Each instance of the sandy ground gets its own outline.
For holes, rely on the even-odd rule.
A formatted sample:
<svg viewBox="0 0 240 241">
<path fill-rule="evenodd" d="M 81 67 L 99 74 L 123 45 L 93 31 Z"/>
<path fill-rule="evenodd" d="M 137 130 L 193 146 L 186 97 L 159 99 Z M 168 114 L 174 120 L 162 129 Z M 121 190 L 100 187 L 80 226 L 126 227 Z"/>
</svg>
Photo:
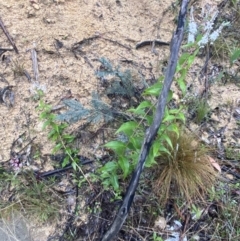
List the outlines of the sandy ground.
<svg viewBox="0 0 240 241">
<path fill-rule="evenodd" d="M 36 94 L 33 83 L 24 76 L 14 75 L 14 70 L 19 66 L 24 67 L 35 82 L 31 56 L 31 49 L 36 48 L 39 72 L 39 83 L 45 94 L 44 99 L 53 106 L 57 105 L 64 96 L 71 91 L 72 96 L 86 106 L 89 102 L 92 91 L 97 89 L 98 83 L 95 73 L 100 64 L 97 60 L 102 57 L 108 58 L 115 65 L 119 65 L 122 59 L 134 61 L 138 66 L 122 65 L 123 68 L 127 68 L 136 73 L 137 79 L 140 72 L 147 80 L 152 72 L 157 79 L 160 72 L 159 61 L 168 57 L 168 46 L 156 46 L 153 53 L 151 46 L 136 50 L 135 46 L 139 42 L 147 40 L 161 39 L 162 41 L 169 42 L 174 28 L 173 19 L 173 14 L 167 12 L 163 18 L 163 13 L 171 4 L 167 1 L 139 1 L 135 0 L 131 1 L 108 1 L 58 0 L 54 1 L 50 0 L 27 1 L 23 0 L 0 0 L 0 15 L 3 22 L 19 50 L 19 55 L 14 52 L 6 52 L 0 66 L 0 72 L 7 81 L 13 88 L 15 103 L 11 109 L 2 103 L 0 109 L 0 161 L 9 160 L 12 143 L 22 134 L 26 132 L 29 138 L 37 137 L 34 141 L 41 149 L 42 155 L 51 153 L 52 145 L 47 139 L 47 132 L 42 130 L 42 123 L 39 119 L 39 113 L 36 109 L 38 103 L 33 101 L 32 97 Z M 39 226 L 32 233 L 35 241 L 46 241 L 50 231 L 48 227 L 42 230 Z M 81 46 L 81 53 L 76 58 L 71 50 L 72 46 L 76 43 L 94 36 L 102 37 L 87 42 Z M 12 47 L 2 31 L 0 38 L 0 47 Z M 63 47 L 58 50 L 55 38 L 63 43 Z M 0 81 L 1 88 L 6 87 L 6 82 Z"/>
<path fill-rule="evenodd" d="M 98 89 L 99 81 L 94 74 L 100 65 L 98 59 L 102 57 L 108 58 L 116 66 L 121 64 L 122 68 L 129 68 L 137 80 L 141 74 L 148 82 L 152 77 L 157 78 L 162 73 L 161 62 L 168 59 L 169 51 L 169 46 L 155 46 L 154 50 L 150 45 L 136 50 L 136 44 L 142 41 L 159 39 L 166 42 L 170 42 L 174 26 L 174 11 L 168 11 L 171 7 L 171 2 L 166 0 L 161 1 L 157 0 L 134 0 L 130 1 L 124 0 L 117 1 L 113 0 L 86 1 L 82 0 L 0 0 L 0 17 L 19 50 L 19 54 L 7 51 L 1 59 L 0 73 L 13 88 L 15 103 L 11 108 L 2 103 L 0 107 L 0 161 L 9 160 L 12 144 L 21 134 L 26 133 L 31 138 L 36 137 L 34 143 L 41 147 L 41 155 L 50 154 L 53 145 L 47 140 L 47 132 L 42 130 L 42 123 L 39 119 L 39 113 L 36 109 L 38 103 L 33 100 L 36 93 L 33 83 L 24 76 L 14 75 L 17 66 L 22 66 L 35 81 L 32 65 L 31 50 L 36 48 L 39 72 L 39 83 L 45 94 L 44 99 L 54 107 L 70 92 L 72 96 L 84 105 L 88 105 L 92 91 Z M 234 85 L 218 87 L 212 97 L 211 102 L 214 109 L 221 102 L 234 101 L 238 106 L 239 88 Z M 47 229 L 43 231 L 39 228 L 33 236 L 35 241 L 46 241 L 49 234 Z M 76 59 L 72 50 L 74 44 L 97 35 L 95 40 L 89 40 L 81 45 Z M 9 41 L 0 29 L 0 47 L 11 47 Z M 129 60 L 138 65 L 122 63 L 121 60 Z M 62 41 L 64 47 L 58 48 L 56 40 Z M 4 88 L 7 83 L 0 80 L 0 87 Z M 221 116 L 217 116 L 219 123 Z"/>
<path fill-rule="evenodd" d="M 35 47 L 37 52 L 39 72 L 39 82 L 45 91 L 46 100 L 53 105 L 57 105 L 70 89 L 73 97 L 86 105 L 92 92 L 97 87 L 98 83 L 94 73 L 99 65 L 98 58 L 105 57 L 117 64 L 123 59 L 133 60 L 141 66 L 151 67 L 156 77 L 160 71 L 158 64 L 160 59 L 168 58 L 168 47 L 157 47 L 158 55 L 152 53 L 151 46 L 136 50 L 135 45 L 140 41 L 158 38 L 169 43 L 173 29 L 172 15 L 166 14 L 163 19 L 161 13 L 168 8 L 168 1 L 130 1 L 132 2 L 122 1 L 118 3 L 114 1 L 46 1 L 5 1 L 0 2 L 1 8 L 0 13 L 6 27 L 14 40 L 19 51 L 19 56 L 13 52 L 7 52 L 6 56 L 11 62 L 1 63 L 1 73 L 13 88 L 15 99 L 14 107 L 10 109 L 2 104 L 1 109 L 1 143 L 0 158 L 5 161 L 9 156 L 9 152 L 12 142 L 25 131 L 29 130 L 29 135 L 38 137 L 36 141 L 41 143 L 43 153 L 49 153 L 49 145 L 46 139 L 46 133 L 42 132 L 42 124 L 38 118 L 39 113 L 35 110 L 37 105 L 31 101 L 34 87 L 25 76 L 14 76 L 13 73 L 16 63 L 23 66 L 33 78 L 31 54 L 30 50 Z M 81 49 L 83 54 L 76 59 L 71 50 L 72 44 L 96 35 L 100 35 L 105 38 L 118 42 L 126 47 L 100 38 L 83 45 Z M 4 35 L 0 37 L 0 47 L 10 47 L 9 43 Z M 65 46 L 57 51 L 55 39 L 61 41 Z M 149 75 L 143 71 L 144 76 Z"/>
</svg>

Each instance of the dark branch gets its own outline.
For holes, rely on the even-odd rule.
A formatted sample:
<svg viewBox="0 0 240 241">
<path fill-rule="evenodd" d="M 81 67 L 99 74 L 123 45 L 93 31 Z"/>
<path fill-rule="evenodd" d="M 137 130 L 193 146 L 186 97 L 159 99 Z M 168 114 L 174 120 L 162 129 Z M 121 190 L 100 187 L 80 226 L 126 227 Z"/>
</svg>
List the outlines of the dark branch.
<svg viewBox="0 0 240 241">
<path fill-rule="evenodd" d="M 163 117 L 167 98 L 176 68 L 180 46 L 182 41 L 187 10 L 188 0 L 183 0 L 182 3 L 181 8 L 178 19 L 178 23 L 177 28 L 172 38 L 170 52 L 171 50 L 170 60 L 167 69 L 164 81 L 164 85 L 161 93 L 158 99 L 156 114 L 153 123 L 150 127 L 146 132 L 144 141 L 142 147 L 137 166 L 133 174 L 125 196 L 122 204 L 109 230 L 105 234 L 102 241 L 111 241 L 117 234 L 121 228 L 127 216 L 133 200 L 136 189 L 138 185 L 139 179 L 144 166 L 145 161 L 149 152 L 151 145 L 154 139 L 161 124 Z"/>
<path fill-rule="evenodd" d="M 19 54 L 19 52 L 16 46 L 7 30 L 4 25 L 2 20 L 1 19 L 0 17 L 0 26 L 2 29 L 4 33 L 13 47 L 16 53 Z"/>
</svg>

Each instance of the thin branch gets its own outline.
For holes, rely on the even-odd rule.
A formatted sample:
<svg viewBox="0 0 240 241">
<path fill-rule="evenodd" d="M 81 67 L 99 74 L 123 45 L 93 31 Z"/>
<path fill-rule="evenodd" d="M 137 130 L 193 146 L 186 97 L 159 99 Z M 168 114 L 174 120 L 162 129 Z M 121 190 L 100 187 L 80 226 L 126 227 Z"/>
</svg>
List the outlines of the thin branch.
<svg viewBox="0 0 240 241">
<path fill-rule="evenodd" d="M 19 54 L 19 52 L 16 46 L 7 30 L 4 25 L 2 19 L 1 21 L 1 16 L 0 18 L 0 26 L 2 29 L 4 33 L 13 47 L 16 53 Z"/>
<path fill-rule="evenodd" d="M 187 10 L 188 0 L 183 0 L 181 5 L 181 9 L 179 15 L 177 28 L 173 36 L 170 49 L 171 53 L 170 58 L 165 77 L 162 91 L 158 99 L 157 105 L 156 112 L 153 123 L 150 127 L 146 132 L 144 141 L 142 147 L 137 166 L 133 174 L 125 196 L 122 204 L 109 230 L 105 234 L 102 241 L 111 241 L 117 235 L 127 217 L 130 208 L 134 198 L 135 192 L 139 182 L 140 175 L 143 169 L 145 162 L 153 141 L 161 124 L 164 114 L 165 107 L 168 94 L 170 87 L 172 83 L 177 64 L 178 56 L 179 51 L 183 37 L 185 23 Z"/>
<path fill-rule="evenodd" d="M 33 49 L 31 49 L 32 64 L 35 78 L 36 83 L 39 84 L 39 75 L 38 64 L 37 57 L 37 53 L 34 47 Z"/>
<path fill-rule="evenodd" d="M 152 46 L 153 44 L 161 46 L 167 46 L 171 45 L 167 42 L 166 42 L 159 40 L 149 40 L 141 42 L 136 45 L 136 49 L 138 49 L 145 46 Z"/>
</svg>

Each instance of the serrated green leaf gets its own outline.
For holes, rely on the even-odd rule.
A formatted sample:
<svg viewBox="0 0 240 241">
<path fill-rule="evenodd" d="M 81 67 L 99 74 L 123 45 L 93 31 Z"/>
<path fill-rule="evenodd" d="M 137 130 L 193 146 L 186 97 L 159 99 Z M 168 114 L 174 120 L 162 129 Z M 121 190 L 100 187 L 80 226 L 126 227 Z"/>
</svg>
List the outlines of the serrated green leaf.
<svg viewBox="0 0 240 241">
<path fill-rule="evenodd" d="M 158 82 L 148 88 L 144 91 L 143 95 L 148 95 L 159 96 L 159 94 L 162 88 L 163 84 Z"/>
<path fill-rule="evenodd" d="M 157 161 L 156 163 L 155 158 L 153 154 L 152 148 L 151 148 L 148 156 L 145 163 L 145 167 L 149 167 L 147 168 L 154 166 L 152 165 L 157 164 Z"/>
<path fill-rule="evenodd" d="M 180 111 L 180 109 L 170 109 L 169 112 L 169 114 L 173 114 L 171 115 L 178 114 Z"/>
<path fill-rule="evenodd" d="M 52 127 L 58 134 L 59 132 L 59 125 L 55 123 L 52 123 Z"/>
<path fill-rule="evenodd" d="M 111 173 L 116 171 L 118 167 L 118 163 L 114 161 L 110 161 L 112 162 L 107 162 L 104 166 L 100 168 L 100 172 L 105 173 Z"/>
<path fill-rule="evenodd" d="M 69 158 L 70 160 L 69 156 L 66 156 L 63 161 L 62 166 L 63 167 L 64 167 L 69 164 Z"/>
<path fill-rule="evenodd" d="M 142 101 L 136 109 L 137 110 L 145 109 L 145 108 L 153 106 L 151 105 L 153 104 L 149 101 Z"/>
<path fill-rule="evenodd" d="M 163 134 L 161 137 L 162 142 L 163 141 L 166 141 L 170 147 L 172 150 L 173 148 L 172 141 L 171 140 L 168 136 L 167 134 Z"/>
<path fill-rule="evenodd" d="M 75 171 L 77 170 L 77 166 L 76 162 L 72 162 L 72 166 Z"/>
<path fill-rule="evenodd" d="M 233 53 L 231 57 L 230 58 L 230 64 L 232 65 L 234 62 L 235 61 L 240 57 L 240 49 L 236 49 Z"/>
<path fill-rule="evenodd" d="M 122 172 L 123 170 L 123 177 L 126 178 L 128 176 L 130 167 L 130 164 L 128 159 L 124 157 L 120 157 L 118 161 L 119 167 L 120 165 Z"/>
<path fill-rule="evenodd" d="M 146 114 L 146 110 L 144 109 L 148 108 L 152 108 L 153 106 L 151 102 L 149 101 L 144 101 L 140 103 L 140 105 L 136 108 L 131 108 L 127 111 L 129 111 L 141 116 L 145 116 Z"/>
<path fill-rule="evenodd" d="M 180 57 L 178 61 L 179 65 L 182 66 L 187 60 L 190 56 L 190 54 L 188 53 L 183 53 Z"/>
<path fill-rule="evenodd" d="M 112 185 L 115 191 L 118 191 L 119 189 L 119 187 L 118 178 L 116 174 L 112 174 L 110 177 L 110 182 Z"/>
<path fill-rule="evenodd" d="M 171 131 L 177 134 L 177 138 L 179 138 L 179 128 L 177 124 L 173 123 L 172 123 L 167 127 L 167 131 Z"/>
<path fill-rule="evenodd" d="M 175 115 L 167 115 L 163 120 L 162 122 L 165 123 L 163 122 L 168 122 L 173 120 L 177 120 L 176 119 Z"/>
<path fill-rule="evenodd" d="M 111 149 L 117 153 L 119 155 L 125 154 L 124 153 L 126 148 L 126 144 L 120 141 L 113 141 L 109 142 L 106 144 L 104 146 Z"/>
<path fill-rule="evenodd" d="M 51 125 L 51 121 L 48 120 L 44 122 L 42 127 L 43 131 L 47 126 Z"/>
<path fill-rule="evenodd" d="M 195 42 L 191 43 L 193 42 L 183 45 L 182 46 L 183 49 L 187 49 L 191 47 L 193 47 L 197 44 Z"/>
<path fill-rule="evenodd" d="M 160 147 L 162 144 L 157 138 L 156 142 L 155 140 L 152 146 L 153 156 L 155 157 L 159 155 L 159 151 Z"/>
<path fill-rule="evenodd" d="M 116 132 L 116 134 L 122 132 L 128 136 L 129 137 L 134 133 L 136 128 L 138 125 L 138 123 L 134 121 L 128 121 L 130 122 L 123 123 L 120 127 Z"/>
<path fill-rule="evenodd" d="M 135 136 L 131 136 L 129 140 L 129 142 L 128 147 L 133 150 L 138 150 L 140 149 L 142 144 L 142 139 L 144 138 L 137 136 L 137 137 Z"/>
<path fill-rule="evenodd" d="M 187 69 L 186 68 L 182 68 L 179 72 L 181 77 L 179 78 L 184 78 L 185 80 L 187 73 Z"/>
<path fill-rule="evenodd" d="M 68 143 L 71 143 L 75 138 L 73 135 L 65 134 L 61 137 Z"/>
<path fill-rule="evenodd" d="M 185 81 L 185 77 L 179 77 L 181 78 L 177 79 L 177 83 L 183 93 L 184 94 L 185 94 L 187 89 Z"/>
<path fill-rule="evenodd" d="M 53 149 L 53 153 L 55 153 L 61 149 L 63 147 L 61 143 L 58 143 Z"/>
<path fill-rule="evenodd" d="M 169 90 L 167 99 L 167 103 L 169 103 L 172 99 L 173 95 L 173 91 L 171 90 Z"/>
<path fill-rule="evenodd" d="M 53 129 L 52 129 L 48 135 L 48 139 L 50 139 L 54 141 L 58 139 L 59 136 L 57 132 Z"/>
<path fill-rule="evenodd" d="M 185 117 L 183 113 L 181 112 L 176 115 L 176 119 L 178 119 L 184 122 L 182 123 L 185 123 Z"/>
<path fill-rule="evenodd" d="M 196 56 L 195 55 L 191 55 L 191 57 L 190 55 L 187 61 L 188 65 L 187 68 L 189 68 L 192 64 L 194 61 Z"/>
<path fill-rule="evenodd" d="M 144 119 L 146 120 L 148 125 L 150 126 L 152 124 L 153 120 L 153 115 L 149 116 L 151 115 L 145 115 Z"/>
<path fill-rule="evenodd" d="M 168 155 L 172 155 L 171 154 L 167 148 L 165 148 L 162 144 L 159 148 L 159 152 L 160 154 L 163 153 L 167 153 Z"/>
</svg>

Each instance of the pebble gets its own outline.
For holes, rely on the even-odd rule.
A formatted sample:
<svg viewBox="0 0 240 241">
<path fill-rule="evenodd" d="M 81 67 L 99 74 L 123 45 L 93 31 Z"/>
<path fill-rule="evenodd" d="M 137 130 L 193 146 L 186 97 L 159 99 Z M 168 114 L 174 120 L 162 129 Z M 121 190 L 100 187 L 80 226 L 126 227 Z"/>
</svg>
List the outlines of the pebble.
<svg viewBox="0 0 240 241">
<path fill-rule="evenodd" d="M 36 15 L 35 10 L 31 8 L 31 9 L 28 10 L 27 15 L 28 13 L 28 18 L 33 17 Z"/>
<path fill-rule="evenodd" d="M 58 4 L 65 3 L 65 0 L 54 0 L 55 3 L 60 3 Z"/>
<path fill-rule="evenodd" d="M 154 225 L 154 227 L 160 230 L 164 230 L 166 226 L 167 222 L 166 224 L 166 219 L 163 217 L 158 217 L 155 222 Z"/>
<path fill-rule="evenodd" d="M 39 10 L 40 8 L 40 6 L 38 4 L 34 3 L 32 5 L 34 9 Z"/>
</svg>

